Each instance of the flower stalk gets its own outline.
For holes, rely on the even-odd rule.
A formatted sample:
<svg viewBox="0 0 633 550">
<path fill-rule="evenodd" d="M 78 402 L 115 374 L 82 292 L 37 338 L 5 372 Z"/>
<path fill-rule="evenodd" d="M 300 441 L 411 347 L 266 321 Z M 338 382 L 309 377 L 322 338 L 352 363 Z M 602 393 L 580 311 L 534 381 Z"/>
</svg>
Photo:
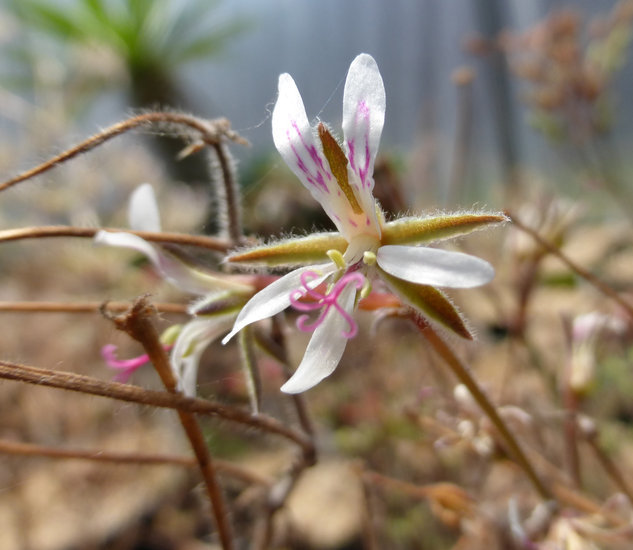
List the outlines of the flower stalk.
<svg viewBox="0 0 633 550">
<path fill-rule="evenodd" d="M 523 470 L 539 495 L 546 500 L 551 500 L 553 497 L 550 491 L 540 478 L 532 464 L 506 424 L 498 413 L 496 408 L 476 381 L 467 368 L 427 321 L 413 312 L 410 317 L 420 332 L 449 367 L 456 377 L 468 390 L 474 399 L 498 431 L 517 463 Z"/>
<path fill-rule="evenodd" d="M 180 421 L 192 447 L 205 483 L 207 493 L 211 503 L 216 525 L 223 550 L 232 550 L 234 546 L 234 540 L 223 493 L 217 478 L 215 465 L 205 441 L 201 428 L 194 414 L 179 410 L 178 414 Z M 140 297 L 128 312 L 112 319 L 118 329 L 124 331 L 141 344 L 145 350 L 168 392 L 173 393 L 178 393 L 178 382 L 171 368 L 168 355 L 150 318 L 155 314 L 146 298 Z"/>
</svg>

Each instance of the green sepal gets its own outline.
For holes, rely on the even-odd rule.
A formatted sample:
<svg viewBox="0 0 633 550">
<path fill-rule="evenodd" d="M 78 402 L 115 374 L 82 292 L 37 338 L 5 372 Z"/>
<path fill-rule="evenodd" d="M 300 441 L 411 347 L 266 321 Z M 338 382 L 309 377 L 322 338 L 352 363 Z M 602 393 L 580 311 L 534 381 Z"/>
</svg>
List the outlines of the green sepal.
<svg viewBox="0 0 633 550">
<path fill-rule="evenodd" d="M 242 370 L 244 375 L 250 403 L 251 407 L 251 411 L 253 415 L 259 414 L 261 408 L 262 392 L 262 385 L 260 376 L 254 351 L 252 328 L 250 325 L 242 329 L 239 334 L 239 345 Z"/>
<path fill-rule="evenodd" d="M 491 224 L 505 223 L 509 220 L 506 215 L 493 213 L 465 213 L 434 216 L 425 218 L 413 217 L 402 218 L 386 223 L 383 228 L 381 245 L 421 244 L 427 244 L 431 242 L 462 236 L 486 227 Z"/>
<path fill-rule="evenodd" d="M 401 300 L 430 319 L 439 323 L 461 337 L 470 340 L 474 338 L 468 327 L 465 320 L 445 294 L 433 286 L 416 284 L 395 277 L 378 268 L 380 272 L 380 277 Z"/>
<path fill-rule="evenodd" d="M 232 263 L 238 263 L 246 265 L 275 267 L 280 266 L 291 266 L 328 261 L 327 252 L 332 249 L 344 253 L 348 245 L 347 240 L 338 233 L 318 233 L 302 237 L 294 238 L 235 252 L 228 256 L 227 260 Z"/>
</svg>

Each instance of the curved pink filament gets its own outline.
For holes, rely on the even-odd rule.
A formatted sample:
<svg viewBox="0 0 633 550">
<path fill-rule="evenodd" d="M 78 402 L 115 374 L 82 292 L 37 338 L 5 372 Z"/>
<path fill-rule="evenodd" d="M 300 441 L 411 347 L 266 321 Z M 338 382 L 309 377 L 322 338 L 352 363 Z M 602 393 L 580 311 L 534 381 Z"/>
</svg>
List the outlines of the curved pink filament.
<svg viewBox="0 0 633 550">
<path fill-rule="evenodd" d="M 150 361 L 148 354 L 143 354 L 137 357 L 122 360 L 117 358 L 117 346 L 113 344 L 107 344 L 101 348 L 101 355 L 108 367 L 120 371 L 114 378 L 115 381 L 126 383 L 136 370 Z M 173 346 L 164 346 L 166 350 L 170 350 Z"/>
<path fill-rule="evenodd" d="M 301 315 L 297 320 L 297 327 L 303 332 L 312 332 L 321 324 L 332 307 L 340 313 L 349 326 L 348 330 L 342 332 L 342 336 L 349 339 L 355 337 L 358 331 L 358 326 L 352 317 L 341 305 L 338 301 L 341 293 L 348 284 L 353 284 L 357 290 L 361 289 L 365 282 L 364 276 L 358 272 L 348 273 L 338 280 L 327 294 L 323 294 L 309 287 L 309 283 L 319 276 L 314 271 L 306 271 L 301 276 L 301 283 L 304 288 L 293 291 L 290 297 L 291 305 L 300 311 L 311 311 L 320 309 L 321 311 L 316 320 L 310 323 L 308 314 Z M 308 296 L 316 301 L 313 302 L 301 302 L 300 300 Z"/>
</svg>

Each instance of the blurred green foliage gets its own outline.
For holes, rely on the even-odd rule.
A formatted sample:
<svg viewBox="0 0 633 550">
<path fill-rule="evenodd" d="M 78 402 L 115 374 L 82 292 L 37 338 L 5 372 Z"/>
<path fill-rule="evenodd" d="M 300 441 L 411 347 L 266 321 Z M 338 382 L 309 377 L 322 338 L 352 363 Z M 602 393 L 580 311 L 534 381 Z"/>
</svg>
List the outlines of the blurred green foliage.
<svg viewBox="0 0 633 550">
<path fill-rule="evenodd" d="M 47 0 L 10 0 L 10 8 L 27 30 L 38 31 L 57 40 L 63 45 L 106 49 L 121 61 L 127 72 L 132 100 L 135 105 L 176 104 L 180 94 L 176 87 L 174 75 L 177 69 L 188 63 L 217 55 L 224 49 L 228 41 L 246 29 L 248 25 L 242 19 L 208 25 L 213 18 L 210 14 L 218 9 L 219 3 L 215 0 L 195 0 L 172 2 L 165 0 L 70 0 L 66 2 L 51 2 Z"/>
</svg>

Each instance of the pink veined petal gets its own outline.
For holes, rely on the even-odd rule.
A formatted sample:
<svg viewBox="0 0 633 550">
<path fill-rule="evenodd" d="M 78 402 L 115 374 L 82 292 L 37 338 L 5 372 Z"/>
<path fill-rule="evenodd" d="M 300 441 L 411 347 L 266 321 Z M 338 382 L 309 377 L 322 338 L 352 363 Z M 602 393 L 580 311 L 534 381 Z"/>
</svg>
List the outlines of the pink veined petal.
<svg viewBox="0 0 633 550">
<path fill-rule="evenodd" d="M 336 192 L 336 184 L 326 159 L 323 155 L 321 146 L 308 120 L 300 93 L 292 77 L 285 73 L 279 76 L 278 88 L 279 94 L 272 116 L 272 132 L 275 145 L 287 164 L 313 196 L 329 213 L 327 202 L 328 195 Z"/>
<path fill-rule="evenodd" d="M 291 378 L 281 387 L 281 391 L 291 394 L 301 393 L 311 388 L 333 372 L 338 365 L 343 354 L 348 340 L 343 334 L 349 328 L 347 319 L 336 308 L 332 307 L 321 323 L 315 330 L 309 343 L 301 363 Z M 356 289 L 353 285 L 347 285 L 341 293 L 338 300 L 340 305 L 347 314 L 351 315 L 354 309 Z"/>
<path fill-rule="evenodd" d="M 172 369 L 178 381 L 178 389 L 190 397 L 195 397 L 196 393 L 197 376 L 200 357 L 206 348 L 223 334 L 229 331 L 235 319 L 234 313 L 207 319 L 201 318 L 192 320 L 184 326 L 176 341 L 171 354 L 171 363 Z"/>
<path fill-rule="evenodd" d="M 145 255 L 159 272 L 162 277 L 175 286 L 189 292 L 196 294 L 205 294 L 215 290 L 220 290 L 226 287 L 221 280 L 190 268 L 183 263 L 163 253 L 159 249 L 140 237 L 131 233 L 119 232 L 99 231 L 94 238 L 94 243 L 131 249 Z"/>
<path fill-rule="evenodd" d="M 289 307 L 291 303 L 291 297 L 296 289 L 301 288 L 301 275 L 307 271 L 318 271 L 323 275 L 309 282 L 310 288 L 315 288 L 331 275 L 336 268 L 333 263 L 324 265 L 308 266 L 293 271 L 275 281 L 253 296 L 240 311 L 231 332 L 221 342 L 225 344 L 242 329 L 249 324 L 271 317 Z"/>
<path fill-rule="evenodd" d="M 490 282 L 494 276 L 494 268 L 487 262 L 477 257 L 462 253 L 425 247 L 420 247 L 393 245 L 387 245 L 380 248 L 377 253 L 377 263 L 386 272 L 401 279 L 414 283 L 439 287 L 458 288 L 470 288 L 479 286 Z"/>
<path fill-rule="evenodd" d="M 129 200 L 128 213 L 128 222 L 132 230 L 159 232 L 161 229 L 160 215 L 154 191 L 152 187 L 149 183 L 144 183 L 137 187 L 131 195 Z"/>
<path fill-rule="evenodd" d="M 349 168 L 355 175 L 359 186 L 358 195 L 365 207 L 373 203 L 372 191 L 374 184 L 373 175 L 374 163 L 377 152 L 384 123 L 386 104 L 386 97 L 383 81 L 375 60 L 369 54 L 361 54 L 354 59 L 350 66 L 345 84 L 343 102 L 343 123 L 344 143 L 349 161 Z"/>
<path fill-rule="evenodd" d="M 371 205 L 367 211 L 369 215 L 355 213 L 336 180 L 322 151 L 322 147 L 315 130 L 310 126 L 300 94 L 294 81 L 288 73 L 279 76 L 279 95 L 272 116 L 272 130 L 274 142 L 279 152 L 290 168 L 310 192 L 314 199 L 318 201 L 342 235 L 349 239 L 360 231 L 366 230 L 367 226 L 375 226 L 375 206 Z"/>
</svg>

